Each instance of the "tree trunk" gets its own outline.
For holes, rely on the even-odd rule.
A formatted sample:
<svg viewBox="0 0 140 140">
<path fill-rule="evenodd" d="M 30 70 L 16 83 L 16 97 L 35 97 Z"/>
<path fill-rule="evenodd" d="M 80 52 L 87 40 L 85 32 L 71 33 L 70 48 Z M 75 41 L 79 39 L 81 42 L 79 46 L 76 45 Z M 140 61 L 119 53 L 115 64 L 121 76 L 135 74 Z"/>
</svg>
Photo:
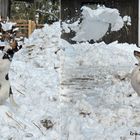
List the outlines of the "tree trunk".
<svg viewBox="0 0 140 140">
<path fill-rule="evenodd" d="M 10 5 L 10 1 L 8 0 L 0 0 L 0 15 L 2 19 L 5 19 L 10 16 L 10 11 L 9 13 L 10 7 L 9 9 Z"/>
</svg>

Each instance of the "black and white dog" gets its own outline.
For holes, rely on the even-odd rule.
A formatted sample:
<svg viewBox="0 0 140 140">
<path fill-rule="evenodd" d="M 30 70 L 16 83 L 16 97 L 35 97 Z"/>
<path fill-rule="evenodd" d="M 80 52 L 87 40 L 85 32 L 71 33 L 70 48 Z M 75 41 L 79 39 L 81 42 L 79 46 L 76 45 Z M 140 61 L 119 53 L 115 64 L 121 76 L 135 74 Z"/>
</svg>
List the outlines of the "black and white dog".
<svg viewBox="0 0 140 140">
<path fill-rule="evenodd" d="M 9 80 L 9 75 L 8 75 L 10 67 L 11 62 L 15 52 L 16 52 L 20 49 L 21 49 L 22 46 L 20 45 L 19 47 L 18 44 L 15 48 L 4 46 L 0 46 L 1 55 L 0 62 L 0 104 L 3 104 L 8 98 L 9 96 L 10 101 L 13 105 L 17 106 L 13 98 L 13 95 Z"/>
<path fill-rule="evenodd" d="M 6 99 L 10 98 L 10 102 L 14 105 L 16 105 L 15 100 L 14 102 L 12 90 L 10 85 L 8 73 L 9 73 L 10 65 L 13 57 L 15 53 L 16 52 L 23 47 L 21 46 L 23 45 L 18 45 L 17 39 L 16 41 L 18 31 L 16 27 L 13 23 L 5 21 L 0 21 L 0 42 L 1 40 L 0 47 L 0 104 L 3 104 L 6 100 Z M 6 44 L 2 45 L 5 41 Z"/>
</svg>

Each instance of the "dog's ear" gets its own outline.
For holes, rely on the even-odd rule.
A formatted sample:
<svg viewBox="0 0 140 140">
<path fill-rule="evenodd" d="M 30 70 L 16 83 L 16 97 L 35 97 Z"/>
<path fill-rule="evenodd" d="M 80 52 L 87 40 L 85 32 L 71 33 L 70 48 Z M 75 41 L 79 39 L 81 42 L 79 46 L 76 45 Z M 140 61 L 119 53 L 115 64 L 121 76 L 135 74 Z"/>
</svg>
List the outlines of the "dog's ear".
<svg viewBox="0 0 140 140">
<path fill-rule="evenodd" d="M 134 53 L 134 55 L 140 64 L 140 52 L 135 50 Z"/>
</svg>

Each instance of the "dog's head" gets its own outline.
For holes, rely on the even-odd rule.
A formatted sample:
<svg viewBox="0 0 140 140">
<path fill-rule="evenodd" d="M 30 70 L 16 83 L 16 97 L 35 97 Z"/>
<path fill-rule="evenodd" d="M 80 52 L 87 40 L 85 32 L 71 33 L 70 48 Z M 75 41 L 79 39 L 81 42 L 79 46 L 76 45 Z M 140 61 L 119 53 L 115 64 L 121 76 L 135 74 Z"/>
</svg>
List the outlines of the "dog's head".
<svg viewBox="0 0 140 140">
<path fill-rule="evenodd" d="M 18 40 L 20 39 L 17 38 L 18 28 L 16 28 L 16 23 L 9 22 L 5 21 L 1 21 L 0 24 L 0 42 L 1 40 L 0 45 L 0 52 L 4 53 L 3 54 L 2 58 L 0 55 L 0 60 L 1 58 L 4 59 L 9 59 L 11 61 L 15 53 L 22 48 L 22 45 L 20 45 L 17 43 L 22 41 L 22 39 Z"/>
<path fill-rule="evenodd" d="M 134 53 L 134 55 L 138 61 L 139 64 L 136 65 L 139 65 L 140 63 L 140 52 L 135 50 Z"/>
<path fill-rule="evenodd" d="M 140 58 L 140 52 L 135 50 L 134 52 L 134 56 L 138 59 L 139 62 Z"/>
</svg>

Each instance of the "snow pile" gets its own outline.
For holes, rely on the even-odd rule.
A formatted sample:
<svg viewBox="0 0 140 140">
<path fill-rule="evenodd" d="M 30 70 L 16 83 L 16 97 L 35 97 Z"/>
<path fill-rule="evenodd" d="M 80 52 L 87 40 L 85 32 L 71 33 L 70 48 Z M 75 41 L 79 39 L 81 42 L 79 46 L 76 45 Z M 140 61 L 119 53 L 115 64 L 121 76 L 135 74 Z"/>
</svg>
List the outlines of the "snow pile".
<svg viewBox="0 0 140 140">
<path fill-rule="evenodd" d="M 79 25 L 79 29 L 77 30 L 76 35 L 73 39 L 73 40 L 78 41 L 85 41 L 93 39 L 95 41 L 99 40 L 100 39 L 105 35 L 108 30 L 110 25 L 111 25 L 111 31 L 116 31 L 120 30 L 123 26 L 123 20 L 120 16 L 120 14 L 118 10 L 117 9 L 113 9 L 104 7 L 100 7 L 95 10 L 93 10 L 87 7 L 82 7 L 82 11 L 83 19 L 82 23 Z"/>
<path fill-rule="evenodd" d="M 140 132 L 140 128 L 139 121 L 138 117 L 140 113 L 140 98 L 136 94 L 132 88 L 130 84 L 130 75 L 133 68 L 134 68 L 137 61 L 133 55 L 133 50 L 139 50 L 136 46 L 132 44 L 130 45 L 126 43 L 122 44 L 118 44 L 116 41 L 108 45 L 102 42 L 93 44 L 86 43 L 82 43 L 73 45 L 68 44 L 66 41 L 62 41 L 62 46 L 65 47 L 63 65 L 62 69 L 61 88 L 61 100 L 62 98 L 61 108 L 63 116 L 62 117 L 62 140 L 67 140 L 65 139 L 73 140 L 74 138 L 78 140 L 89 140 L 93 139 L 98 140 L 117 140 L 124 139 L 129 140 L 135 137 L 130 135 L 130 131 L 135 132 Z"/>
<path fill-rule="evenodd" d="M 46 24 L 44 28 L 35 31 L 28 40 L 26 40 L 24 47 L 20 51 L 16 53 L 12 62 L 10 73 L 9 75 L 15 100 L 20 107 L 16 110 L 9 105 L 8 102 L 4 105 L 0 107 L 1 120 L 0 123 L 0 134 L 1 140 L 12 139 L 19 140 L 24 139 L 36 140 L 34 139 L 41 140 L 46 140 L 46 138 L 50 140 L 56 139 L 60 139 L 60 113 L 59 102 L 60 104 L 59 97 L 59 69 L 60 65 L 59 60 L 59 53 L 58 48 L 59 50 L 60 32 L 60 23 L 56 23 L 50 26 Z"/>
<path fill-rule="evenodd" d="M 74 140 L 72 139 L 81 140 L 89 140 L 93 139 L 98 140 L 130 140 L 134 137 L 130 135 L 130 131 L 135 132 L 135 131 L 140 132 L 140 122 L 139 118 L 140 112 L 140 101 L 130 84 L 130 74 L 134 66 L 135 62 L 137 62 L 133 55 L 133 50 L 139 50 L 136 45 L 124 43 L 119 45 L 117 41 L 107 45 L 104 42 L 92 44 L 86 43 L 79 43 L 72 45 L 60 38 L 61 33 L 60 24 L 58 22 L 51 25 L 45 25 L 45 27 L 34 31 L 30 38 L 25 40 L 24 46 L 20 51 L 15 54 L 11 67 L 9 75 L 15 99 L 19 106 L 20 107 L 16 110 L 7 103 L 4 105 L 0 106 L 0 131 L 0 136 L 1 140 L 13 139 L 18 140 L 24 140 L 28 139 L 33 140 Z M 120 27 L 115 24 L 114 25 L 112 31 Z M 90 11 L 88 14 L 92 17 Z"/>
<path fill-rule="evenodd" d="M 51 46 L 55 44 L 59 44 L 60 39 L 59 41 L 58 38 L 60 38 L 61 34 L 60 24 L 59 22 L 55 22 L 55 23 L 51 25 L 45 24 L 44 27 L 44 29 L 43 27 L 40 31 L 40 29 L 36 29 L 29 39 L 25 40 L 25 41 L 27 45 L 28 46 L 33 45 L 37 45 L 41 43 L 42 45 L 42 40 L 46 41 L 45 42 L 44 46 L 47 42 L 48 47 L 49 46 L 51 45 Z"/>
<path fill-rule="evenodd" d="M 101 39 L 108 31 L 117 31 L 121 29 L 124 25 L 124 21 L 125 22 L 125 24 L 127 19 L 127 24 L 125 25 L 131 25 L 131 19 L 129 16 L 125 16 L 124 19 L 121 17 L 119 12 L 117 9 L 113 9 L 102 6 L 97 6 L 99 7 L 95 10 L 92 10 L 91 8 L 84 6 L 80 9 L 82 9 L 82 22 L 79 20 L 72 24 L 68 24 L 64 23 L 62 25 L 63 29 L 66 33 L 70 32 L 70 29 L 76 32 L 76 36 L 73 39 L 73 40 L 78 41 L 88 41 L 92 40 L 97 41 Z"/>
</svg>

